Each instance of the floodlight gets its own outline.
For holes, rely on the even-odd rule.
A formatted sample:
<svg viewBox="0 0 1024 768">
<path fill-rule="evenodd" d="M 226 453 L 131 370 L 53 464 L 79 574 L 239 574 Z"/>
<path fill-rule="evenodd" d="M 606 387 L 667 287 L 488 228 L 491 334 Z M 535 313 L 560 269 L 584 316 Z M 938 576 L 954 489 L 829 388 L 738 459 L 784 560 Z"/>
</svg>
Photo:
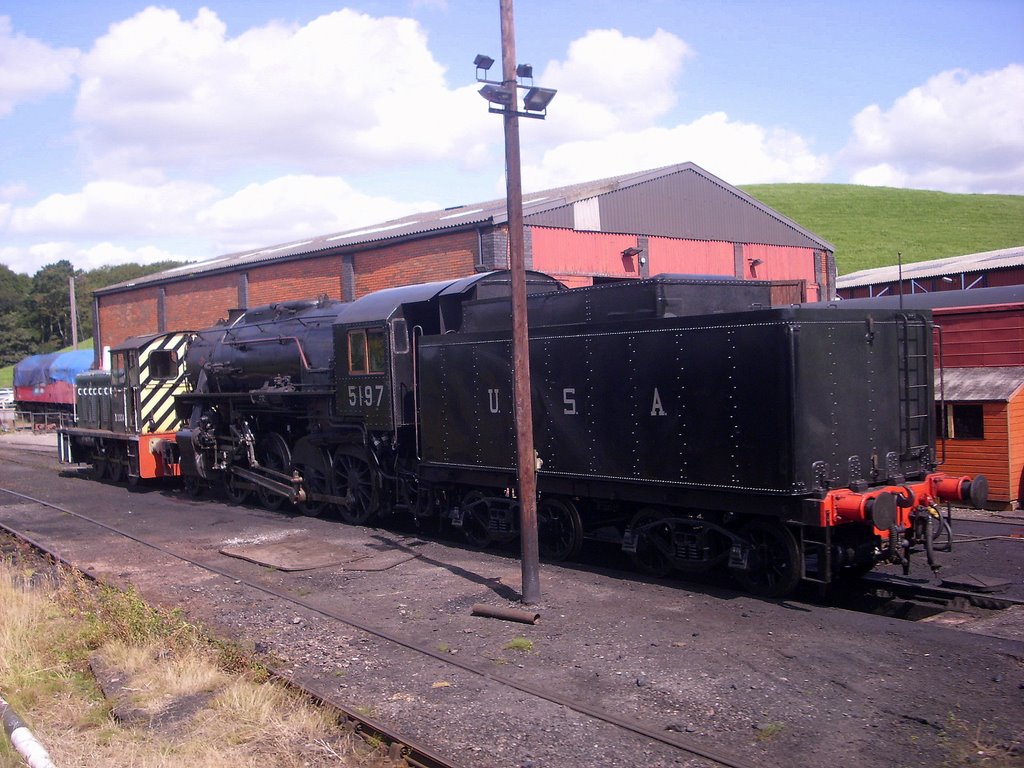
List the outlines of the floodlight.
<svg viewBox="0 0 1024 768">
<path fill-rule="evenodd" d="M 479 94 L 489 102 L 493 104 L 497 104 L 506 107 L 514 104 L 515 100 L 515 91 L 499 86 L 489 84 L 484 86 L 479 90 Z"/>
<path fill-rule="evenodd" d="M 474 63 L 477 69 L 481 69 L 485 71 L 489 70 L 494 63 L 494 59 L 483 54 L 479 54 L 474 58 Z"/>
<path fill-rule="evenodd" d="M 519 64 L 516 68 L 516 74 L 517 78 L 524 78 L 533 79 L 533 69 L 531 64 Z"/>
<path fill-rule="evenodd" d="M 533 87 L 528 90 L 524 100 L 524 106 L 527 111 L 541 112 L 545 110 L 557 92 L 555 89 L 551 89 L 538 87 Z"/>
</svg>

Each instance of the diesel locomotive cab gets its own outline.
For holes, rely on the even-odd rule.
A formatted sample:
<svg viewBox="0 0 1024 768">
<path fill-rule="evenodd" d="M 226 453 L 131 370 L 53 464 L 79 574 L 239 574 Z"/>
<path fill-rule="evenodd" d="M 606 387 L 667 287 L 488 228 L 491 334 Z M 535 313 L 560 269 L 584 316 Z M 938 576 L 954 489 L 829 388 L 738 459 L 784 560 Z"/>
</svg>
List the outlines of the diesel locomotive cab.
<svg viewBox="0 0 1024 768">
<path fill-rule="evenodd" d="M 76 379 L 76 424 L 57 431 L 60 459 L 67 463 L 90 463 L 97 477 L 117 482 L 127 478 L 130 482 L 178 475 L 177 460 L 166 451 L 179 424 L 175 409 L 175 398 L 189 389 L 185 377 L 185 351 L 192 337 L 191 332 L 171 332 L 129 338 L 112 350 L 110 371 L 93 370 L 80 374 Z"/>
</svg>

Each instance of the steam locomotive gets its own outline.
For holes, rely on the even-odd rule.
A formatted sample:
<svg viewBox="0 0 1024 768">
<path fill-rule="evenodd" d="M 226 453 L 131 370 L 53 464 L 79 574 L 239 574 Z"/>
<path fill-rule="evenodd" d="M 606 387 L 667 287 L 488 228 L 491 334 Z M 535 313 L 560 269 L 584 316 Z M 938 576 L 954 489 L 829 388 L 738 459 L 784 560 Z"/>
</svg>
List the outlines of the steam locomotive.
<svg viewBox="0 0 1024 768">
<path fill-rule="evenodd" d="M 548 275 L 527 274 L 541 556 L 556 560 L 573 559 L 587 538 L 617 542 L 641 570 L 655 575 L 725 568 L 749 591 L 770 597 L 788 594 L 802 581 L 826 584 L 845 574 L 865 572 L 884 559 L 909 566 L 910 551 L 923 546 L 931 562 L 935 543 L 949 526 L 936 509 L 941 501 L 986 502 L 985 477 L 951 477 L 936 471 L 931 313 L 799 305 L 772 307 L 770 282 L 669 276 L 569 290 Z M 203 330 L 132 338 L 113 351 L 111 372 L 89 372 L 78 379 L 78 425 L 59 431 L 62 460 L 90 463 L 97 476 L 130 480 L 175 475 L 191 494 L 221 487 L 234 503 L 254 497 L 269 510 L 291 503 L 308 515 L 337 514 L 348 523 L 363 524 L 399 513 L 449 526 L 478 548 L 518 536 L 511 355 L 510 276 L 495 271 L 455 280 L 382 290 L 348 303 L 327 300 L 282 302 L 248 310 L 229 323 Z"/>
</svg>

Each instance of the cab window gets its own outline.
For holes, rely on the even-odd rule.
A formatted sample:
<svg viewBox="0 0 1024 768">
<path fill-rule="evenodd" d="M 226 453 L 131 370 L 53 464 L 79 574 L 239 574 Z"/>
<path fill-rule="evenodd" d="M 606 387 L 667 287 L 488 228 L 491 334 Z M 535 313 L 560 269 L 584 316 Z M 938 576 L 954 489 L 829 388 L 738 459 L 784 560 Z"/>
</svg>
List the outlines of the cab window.
<svg viewBox="0 0 1024 768">
<path fill-rule="evenodd" d="M 396 354 L 404 354 L 409 352 L 409 344 L 407 330 L 407 325 L 404 319 L 398 318 L 391 321 L 393 347 Z"/>
<path fill-rule="evenodd" d="M 111 354 L 111 384 L 115 386 L 125 387 L 125 357 L 123 352 L 119 352 Z"/>
<path fill-rule="evenodd" d="M 382 373 L 386 370 L 387 360 L 387 352 L 385 335 L 382 329 L 361 329 L 350 331 L 348 335 L 349 347 L 349 373 L 354 374 Z"/>
<path fill-rule="evenodd" d="M 150 377 L 156 379 L 170 379 L 175 377 L 177 372 L 177 353 L 173 350 L 156 350 L 151 353 L 149 359 L 150 373 Z"/>
</svg>

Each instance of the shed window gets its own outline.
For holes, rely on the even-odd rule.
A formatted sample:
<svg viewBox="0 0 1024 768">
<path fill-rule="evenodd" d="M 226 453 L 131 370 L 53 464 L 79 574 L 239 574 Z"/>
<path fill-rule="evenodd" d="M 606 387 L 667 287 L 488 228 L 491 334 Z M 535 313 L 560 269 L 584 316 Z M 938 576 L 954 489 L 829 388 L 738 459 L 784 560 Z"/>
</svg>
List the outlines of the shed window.
<svg viewBox="0 0 1024 768">
<path fill-rule="evenodd" d="M 384 331 L 379 329 L 361 329 L 349 332 L 349 372 L 353 374 L 382 373 L 386 370 L 387 358 L 387 350 Z"/>
<path fill-rule="evenodd" d="M 964 404 L 947 404 L 946 409 L 945 429 L 947 438 L 955 440 L 984 440 L 984 421 L 983 406 L 979 404 Z"/>
<path fill-rule="evenodd" d="M 154 379 L 171 379 L 175 377 L 177 372 L 177 353 L 173 350 L 158 350 L 152 352 L 149 357 L 150 377 Z"/>
</svg>

